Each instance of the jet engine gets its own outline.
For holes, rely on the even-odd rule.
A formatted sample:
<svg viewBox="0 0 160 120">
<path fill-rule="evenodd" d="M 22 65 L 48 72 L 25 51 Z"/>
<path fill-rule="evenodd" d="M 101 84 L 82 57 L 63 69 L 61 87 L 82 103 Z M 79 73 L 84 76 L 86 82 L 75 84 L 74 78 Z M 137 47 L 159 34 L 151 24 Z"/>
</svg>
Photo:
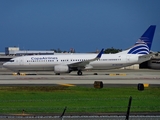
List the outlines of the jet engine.
<svg viewBox="0 0 160 120">
<path fill-rule="evenodd" d="M 54 67 L 54 72 L 57 73 L 69 73 L 69 67 L 66 65 L 57 65 L 55 66 Z"/>
</svg>

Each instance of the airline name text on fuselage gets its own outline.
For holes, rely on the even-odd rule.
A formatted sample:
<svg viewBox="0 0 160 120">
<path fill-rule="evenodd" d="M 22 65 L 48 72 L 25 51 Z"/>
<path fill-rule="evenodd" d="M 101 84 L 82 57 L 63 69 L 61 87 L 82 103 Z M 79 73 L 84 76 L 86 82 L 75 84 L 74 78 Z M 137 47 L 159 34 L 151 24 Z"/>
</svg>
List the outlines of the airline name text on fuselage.
<svg viewBox="0 0 160 120">
<path fill-rule="evenodd" d="M 48 60 L 46 59 L 50 60 L 59 59 L 56 57 L 31 57 L 31 60 Z"/>
</svg>

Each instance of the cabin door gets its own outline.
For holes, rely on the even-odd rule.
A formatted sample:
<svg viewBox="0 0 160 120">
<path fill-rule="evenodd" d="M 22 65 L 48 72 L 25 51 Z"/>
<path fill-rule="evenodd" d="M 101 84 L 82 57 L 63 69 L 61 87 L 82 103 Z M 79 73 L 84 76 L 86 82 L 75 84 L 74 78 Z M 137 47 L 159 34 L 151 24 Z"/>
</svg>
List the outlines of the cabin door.
<svg viewBox="0 0 160 120">
<path fill-rule="evenodd" d="M 23 65 L 24 64 L 23 57 L 19 59 L 19 65 Z"/>
<path fill-rule="evenodd" d="M 128 63 L 132 62 L 130 60 L 130 56 L 128 55 L 127 54 L 126 61 Z"/>
</svg>

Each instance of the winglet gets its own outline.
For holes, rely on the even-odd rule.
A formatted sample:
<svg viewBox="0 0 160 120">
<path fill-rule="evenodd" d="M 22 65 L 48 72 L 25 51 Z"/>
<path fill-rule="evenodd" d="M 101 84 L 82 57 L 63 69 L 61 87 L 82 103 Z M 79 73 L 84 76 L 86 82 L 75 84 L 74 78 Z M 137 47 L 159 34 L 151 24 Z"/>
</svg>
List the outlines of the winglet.
<svg viewBox="0 0 160 120">
<path fill-rule="evenodd" d="M 99 53 L 96 58 L 99 58 L 97 59 L 101 58 L 102 53 L 103 55 L 104 49 L 102 49 Z"/>
</svg>

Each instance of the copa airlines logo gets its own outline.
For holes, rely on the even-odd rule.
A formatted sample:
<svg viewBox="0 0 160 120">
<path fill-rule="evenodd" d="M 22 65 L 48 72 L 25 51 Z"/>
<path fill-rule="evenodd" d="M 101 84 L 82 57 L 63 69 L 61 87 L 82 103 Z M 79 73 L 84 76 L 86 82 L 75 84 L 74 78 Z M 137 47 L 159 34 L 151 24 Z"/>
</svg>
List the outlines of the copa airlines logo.
<svg viewBox="0 0 160 120">
<path fill-rule="evenodd" d="M 128 54 L 149 54 L 149 48 L 146 43 L 142 40 L 138 40 L 134 46 L 129 50 Z"/>
<path fill-rule="evenodd" d="M 51 60 L 58 59 L 57 57 L 31 57 L 31 60 L 47 60 L 47 59 Z"/>
</svg>

